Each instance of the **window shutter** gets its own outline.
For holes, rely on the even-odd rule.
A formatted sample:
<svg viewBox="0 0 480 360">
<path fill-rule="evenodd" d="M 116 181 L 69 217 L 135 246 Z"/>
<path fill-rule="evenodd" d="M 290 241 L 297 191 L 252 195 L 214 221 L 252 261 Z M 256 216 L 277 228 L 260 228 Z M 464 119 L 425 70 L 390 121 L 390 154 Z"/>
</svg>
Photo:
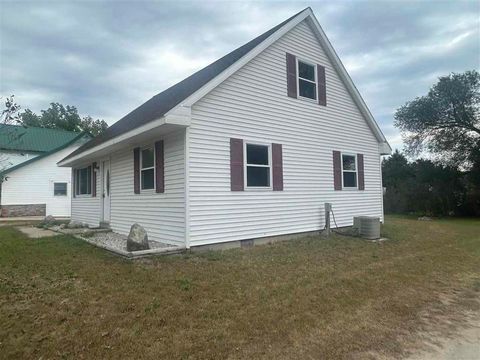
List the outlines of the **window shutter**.
<svg viewBox="0 0 480 360">
<path fill-rule="evenodd" d="M 272 146 L 272 169 L 273 187 L 273 191 L 283 191 L 283 166 L 282 149 L 282 145 L 273 143 Z"/>
<path fill-rule="evenodd" d="M 164 193 L 164 142 L 165 141 L 161 140 L 155 143 L 155 171 L 156 191 L 158 193 Z"/>
<path fill-rule="evenodd" d="M 230 138 L 230 167 L 231 187 L 231 191 L 244 191 L 244 174 L 243 143 L 243 139 Z"/>
<path fill-rule="evenodd" d="M 71 179 L 71 189 L 72 195 L 75 199 L 76 195 L 76 188 L 75 175 L 75 171 L 77 171 L 73 168 L 72 167 L 71 174 L 72 178 Z"/>
<path fill-rule="evenodd" d="M 357 154 L 357 158 L 358 174 L 358 189 L 361 190 L 365 190 L 364 177 L 364 158 L 363 154 Z"/>
<path fill-rule="evenodd" d="M 335 151 L 334 149 L 333 154 L 333 162 L 334 182 L 334 190 L 342 190 L 342 181 L 341 160 L 341 155 L 340 151 Z"/>
<path fill-rule="evenodd" d="M 138 148 L 134 148 L 133 152 L 134 154 L 134 193 L 139 195 L 140 191 L 140 148 L 136 147 Z"/>
<path fill-rule="evenodd" d="M 96 170 L 95 172 L 97 162 L 93 162 L 92 165 L 92 184 L 91 183 L 92 189 L 92 197 L 96 197 L 97 186 L 96 183 Z"/>
<path fill-rule="evenodd" d="M 286 53 L 286 57 L 287 79 L 287 93 L 289 97 L 297 98 L 297 85 L 296 62 L 296 58 L 293 54 Z"/>
<path fill-rule="evenodd" d="M 326 82 L 325 67 L 320 65 L 317 65 L 317 69 L 318 87 L 318 101 L 320 105 L 326 106 L 327 102 L 326 95 Z"/>
</svg>

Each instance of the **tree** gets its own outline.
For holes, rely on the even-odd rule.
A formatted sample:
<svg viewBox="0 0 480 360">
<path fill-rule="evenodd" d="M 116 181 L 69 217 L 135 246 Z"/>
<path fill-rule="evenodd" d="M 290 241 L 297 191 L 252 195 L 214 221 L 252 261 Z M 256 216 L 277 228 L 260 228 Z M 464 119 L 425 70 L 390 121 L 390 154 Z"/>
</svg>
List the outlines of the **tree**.
<svg viewBox="0 0 480 360">
<path fill-rule="evenodd" d="M 21 107 L 14 101 L 14 95 L 9 96 L 11 97 L 6 97 L 5 102 L 5 107 L 0 116 L 0 123 L 10 125 L 20 124 L 21 122 L 21 117 L 19 111 Z"/>
<path fill-rule="evenodd" d="M 419 97 L 399 108 L 395 115 L 395 124 L 401 131 L 408 155 L 416 155 L 426 150 L 446 164 L 462 165 L 465 169 L 473 166 L 473 155 L 480 147 L 480 74 L 474 70 L 460 74 L 454 72 L 448 76 L 441 77 L 425 96 Z"/>
<path fill-rule="evenodd" d="M 41 115 L 38 115 L 28 109 L 22 113 L 22 121 L 28 126 L 62 129 L 64 130 L 78 132 L 84 131 L 88 132 L 94 136 L 101 134 L 108 128 L 108 124 L 103 120 L 95 120 L 90 116 L 88 116 L 81 118 L 76 107 L 67 105 L 67 107 L 59 103 L 51 103 L 49 108 L 41 111 Z"/>
<path fill-rule="evenodd" d="M 414 162 L 408 162 L 407 158 L 397 150 L 388 158 L 382 162 L 383 185 L 387 188 L 384 198 L 385 212 L 390 213 L 414 213 L 420 215 L 427 215 L 444 216 L 456 214 L 474 214 L 474 207 L 466 201 L 468 183 L 465 173 L 460 172 L 457 167 L 435 163 L 430 160 L 421 159 Z"/>
<path fill-rule="evenodd" d="M 388 213 L 405 213 L 409 211 L 408 196 L 413 180 L 413 171 L 406 157 L 397 150 L 390 156 L 382 161 L 382 165 L 383 185 L 386 189 L 384 199 L 385 211 Z"/>
<path fill-rule="evenodd" d="M 11 97 L 6 97 L 4 102 L 5 106 L 0 115 L 0 124 L 7 125 L 18 125 L 22 124 L 22 120 L 19 112 L 21 107 L 14 100 L 14 95 L 9 96 Z M 0 136 L 5 137 L 9 143 L 19 139 L 22 135 L 15 131 L 10 127 L 2 127 L 2 132 Z M 4 179 L 4 174 L 3 176 L 2 171 L 9 167 L 11 164 L 8 157 L 4 154 L 0 154 L 0 186 Z"/>
<path fill-rule="evenodd" d="M 94 136 L 101 134 L 108 128 L 108 124 L 103 120 L 99 120 L 99 119 L 96 120 L 89 116 L 85 116 L 81 121 L 81 125 L 80 125 L 83 130 L 88 132 Z"/>
<path fill-rule="evenodd" d="M 465 188 L 463 178 L 463 174 L 454 166 L 444 165 L 440 163 L 435 163 L 429 160 L 419 159 L 412 164 L 414 179 L 410 190 L 409 199 L 410 206 L 413 211 L 417 213 L 429 215 L 438 215 L 442 216 L 458 214 L 461 206 L 465 200 Z"/>
</svg>

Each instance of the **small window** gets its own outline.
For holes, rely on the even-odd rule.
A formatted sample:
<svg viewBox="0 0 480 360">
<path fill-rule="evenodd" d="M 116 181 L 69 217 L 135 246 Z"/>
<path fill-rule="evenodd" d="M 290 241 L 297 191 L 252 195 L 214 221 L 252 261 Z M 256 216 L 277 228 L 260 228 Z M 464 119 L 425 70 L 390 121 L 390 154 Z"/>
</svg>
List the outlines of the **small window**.
<svg viewBox="0 0 480 360">
<path fill-rule="evenodd" d="M 141 150 L 141 190 L 149 190 L 154 189 L 155 185 L 155 170 L 154 166 L 155 162 L 155 156 L 153 148 L 149 148 Z"/>
<path fill-rule="evenodd" d="M 342 154 L 342 165 L 343 187 L 346 188 L 357 188 L 357 178 L 356 155 L 350 155 Z"/>
<path fill-rule="evenodd" d="M 92 168 L 93 167 L 89 166 L 84 168 L 78 169 L 75 172 L 75 191 L 76 195 L 87 195 L 91 194 L 92 169 Z"/>
<path fill-rule="evenodd" d="M 316 68 L 315 66 L 302 61 L 298 60 L 298 80 L 299 96 L 301 97 L 308 98 L 313 100 L 317 100 L 317 91 L 316 72 Z"/>
<path fill-rule="evenodd" d="M 66 196 L 67 194 L 67 183 L 54 183 L 54 196 Z"/>
<path fill-rule="evenodd" d="M 250 144 L 246 144 L 246 179 L 247 187 L 270 187 L 270 175 L 271 171 L 270 160 L 270 147 L 265 145 Z"/>
</svg>

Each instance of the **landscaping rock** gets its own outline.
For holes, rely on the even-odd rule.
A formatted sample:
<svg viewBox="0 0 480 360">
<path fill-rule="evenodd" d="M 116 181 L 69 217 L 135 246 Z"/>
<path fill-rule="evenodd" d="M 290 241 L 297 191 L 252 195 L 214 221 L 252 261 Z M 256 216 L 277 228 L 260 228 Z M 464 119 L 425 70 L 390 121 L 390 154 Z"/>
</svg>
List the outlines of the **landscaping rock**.
<svg viewBox="0 0 480 360">
<path fill-rule="evenodd" d="M 93 231 L 89 229 L 84 229 L 83 231 L 82 229 L 81 236 L 86 237 L 92 237 L 94 235 L 94 231 Z"/>
<path fill-rule="evenodd" d="M 51 215 L 49 215 L 45 217 L 43 221 L 42 221 L 44 225 L 48 226 L 55 225 L 57 220 Z"/>
<path fill-rule="evenodd" d="M 431 217 L 423 216 L 424 217 L 420 217 L 416 220 L 423 221 L 432 221 L 432 218 Z"/>
<path fill-rule="evenodd" d="M 80 222 L 75 220 L 71 220 L 67 226 L 67 228 L 71 229 L 75 229 L 84 227 L 82 222 Z"/>
<path fill-rule="evenodd" d="M 149 249 L 148 236 L 146 230 L 142 226 L 136 223 L 131 226 L 130 232 L 127 239 L 127 251 L 134 251 L 145 250 Z"/>
</svg>

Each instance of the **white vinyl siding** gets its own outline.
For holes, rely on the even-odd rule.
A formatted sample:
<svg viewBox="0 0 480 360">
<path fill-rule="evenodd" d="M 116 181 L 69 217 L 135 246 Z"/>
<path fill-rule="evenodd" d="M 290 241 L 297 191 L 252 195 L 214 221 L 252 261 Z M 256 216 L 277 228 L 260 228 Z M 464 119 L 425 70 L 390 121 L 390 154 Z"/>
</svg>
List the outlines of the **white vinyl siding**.
<svg viewBox="0 0 480 360">
<path fill-rule="evenodd" d="M 302 22 L 208 94 L 193 106 L 189 148 L 189 238 L 191 246 L 323 229 L 324 223 L 324 202 L 332 202 L 338 226 L 352 225 L 352 217 L 358 215 L 370 215 L 383 217 L 380 167 L 378 143 L 351 97 L 306 22 Z M 260 143 L 281 143 L 283 148 L 284 191 L 230 191 L 230 157 L 229 138 L 237 138 Z M 287 96 L 286 68 L 285 57 L 286 51 L 302 59 L 307 59 L 326 68 L 328 106 L 324 107 L 312 101 L 302 101 Z M 347 153 L 364 153 L 365 191 L 334 191 L 332 150 L 341 150 Z"/>
<path fill-rule="evenodd" d="M 175 245 L 185 245 L 185 196 L 184 173 L 184 131 L 174 132 L 163 137 L 164 142 L 165 178 L 165 193 L 156 193 L 151 190 L 138 194 L 134 194 L 134 170 L 133 149 L 138 146 L 144 148 L 150 144 L 140 144 L 117 151 L 110 155 L 110 226 L 113 231 L 121 234 L 128 235 L 131 225 L 137 222 L 146 229 L 149 239 Z M 102 192 L 101 174 L 100 170 L 97 174 L 97 198 L 74 198 L 72 214 L 76 214 L 74 219 L 86 222 L 91 226 L 98 226 L 102 211 Z M 97 163 L 101 163 L 101 159 L 96 159 Z"/>
<path fill-rule="evenodd" d="M 176 245 L 184 245 L 185 221 L 184 155 L 184 130 L 164 136 L 165 184 L 165 193 L 156 193 L 151 191 L 144 193 L 134 194 L 133 180 L 134 176 L 133 147 L 114 154 L 111 158 L 111 216 L 110 225 L 113 231 L 123 234 L 128 235 L 131 225 L 136 222 L 143 226 L 147 231 L 149 239 Z M 143 148 L 148 144 L 139 144 Z"/>
<path fill-rule="evenodd" d="M 184 179 L 185 168 L 184 131 L 179 131 L 164 136 L 165 182 L 165 193 L 156 193 L 150 190 L 135 195 L 133 187 L 133 147 L 147 148 L 149 144 L 139 144 L 116 152 L 110 155 L 110 226 L 113 231 L 127 236 L 133 223 L 141 224 L 147 231 L 149 239 L 175 245 L 185 245 L 185 184 Z M 73 219 L 85 222 L 92 226 L 97 226 L 101 220 L 102 210 L 102 191 L 101 172 L 97 171 L 97 197 L 76 197 L 73 202 L 72 215 Z M 96 159 L 98 165 L 104 159 Z"/>
<path fill-rule="evenodd" d="M 73 145 L 19 168 L 7 174 L 7 181 L 3 182 L 1 188 L 1 205 L 46 204 L 46 214 L 56 216 L 70 216 L 71 172 L 71 168 L 63 168 L 57 166 L 57 162 L 79 147 L 80 143 Z M 54 196 L 54 184 L 59 182 L 67 183 L 67 196 Z"/>
<path fill-rule="evenodd" d="M 91 194 L 87 195 L 78 195 L 72 198 L 72 205 L 71 216 L 72 220 L 74 220 L 86 223 L 91 227 L 95 227 L 99 225 L 101 210 L 101 192 L 98 190 L 101 189 L 101 179 L 100 172 L 97 171 L 96 182 L 97 196 L 93 198 Z M 92 165 L 91 164 L 85 164 L 82 166 L 76 167 L 78 168 Z"/>
</svg>

